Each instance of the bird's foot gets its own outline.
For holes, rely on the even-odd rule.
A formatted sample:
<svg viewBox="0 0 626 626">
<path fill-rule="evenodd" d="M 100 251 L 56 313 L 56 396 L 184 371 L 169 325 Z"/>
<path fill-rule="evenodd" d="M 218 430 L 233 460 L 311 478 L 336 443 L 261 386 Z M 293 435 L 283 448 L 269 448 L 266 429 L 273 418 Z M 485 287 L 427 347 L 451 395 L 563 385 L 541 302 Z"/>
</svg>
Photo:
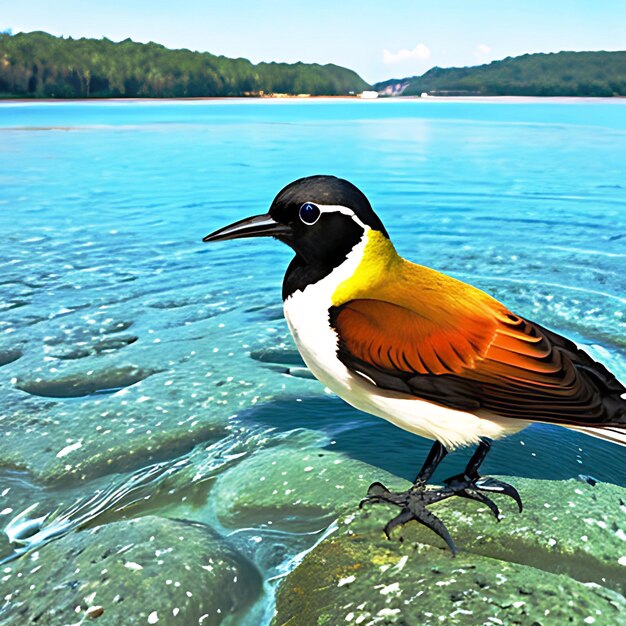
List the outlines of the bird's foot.
<svg viewBox="0 0 626 626">
<path fill-rule="evenodd" d="M 414 520 L 428 527 L 444 540 L 453 554 L 457 555 L 457 548 L 446 527 L 440 519 L 427 509 L 428 505 L 454 495 L 446 488 L 441 491 L 434 489 L 426 489 L 425 483 L 418 481 L 409 490 L 402 492 L 392 492 L 379 482 L 374 483 L 369 487 L 367 496 L 360 502 L 359 509 L 367 503 L 385 502 L 400 507 L 402 511 L 387 523 L 383 530 L 389 540 L 393 529 Z"/>
<path fill-rule="evenodd" d="M 429 528 L 445 541 L 454 556 L 458 553 L 456 546 L 443 522 L 426 507 L 429 505 L 456 496 L 474 500 L 487 506 L 498 520 L 501 516 L 498 507 L 485 493 L 500 493 L 514 499 L 521 513 L 523 507 L 520 495 L 514 487 L 500 480 L 476 475 L 459 474 L 444 481 L 445 486 L 441 488 L 428 488 L 423 481 L 417 481 L 409 490 L 402 492 L 392 492 L 379 482 L 370 485 L 367 496 L 360 502 L 360 509 L 367 503 L 382 502 L 392 504 L 401 508 L 401 512 L 386 524 L 384 531 L 388 539 L 395 528 L 414 520 Z"/>
<path fill-rule="evenodd" d="M 520 514 L 523 509 L 523 504 L 520 496 L 518 492 L 512 485 L 494 478 L 486 477 L 482 477 L 475 472 L 470 475 L 466 473 L 456 475 L 445 480 L 444 483 L 448 489 L 452 491 L 454 495 L 479 502 L 487 506 L 498 520 L 500 519 L 500 513 L 498 507 L 485 493 L 499 493 L 511 497 L 517 504 Z"/>
</svg>

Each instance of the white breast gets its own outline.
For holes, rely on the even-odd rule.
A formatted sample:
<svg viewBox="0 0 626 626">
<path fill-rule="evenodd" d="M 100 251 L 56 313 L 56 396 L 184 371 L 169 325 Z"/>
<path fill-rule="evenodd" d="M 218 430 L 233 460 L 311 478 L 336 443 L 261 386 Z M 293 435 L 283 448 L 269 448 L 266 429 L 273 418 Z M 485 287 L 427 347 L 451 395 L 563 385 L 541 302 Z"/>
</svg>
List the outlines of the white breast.
<svg viewBox="0 0 626 626">
<path fill-rule="evenodd" d="M 337 357 L 337 335 L 329 324 L 329 309 L 332 305 L 332 296 L 338 286 L 353 274 L 362 256 L 366 238 L 354 248 L 344 263 L 323 279 L 288 297 L 284 303 L 284 313 L 295 342 L 306 364 L 319 381 L 347 402 L 358 409 L 385 419 L 399 427 L 426 438 L 439 440 L 449 449 L 479 441 L 480 437 L 498 438 L 522 429 L 528 424 L 519 420 L 512 420 L 495 416 L 481 416 L 447 408 L 406 394 L 380 389 L 363 376 L 351 372 Z"/>
</svg>

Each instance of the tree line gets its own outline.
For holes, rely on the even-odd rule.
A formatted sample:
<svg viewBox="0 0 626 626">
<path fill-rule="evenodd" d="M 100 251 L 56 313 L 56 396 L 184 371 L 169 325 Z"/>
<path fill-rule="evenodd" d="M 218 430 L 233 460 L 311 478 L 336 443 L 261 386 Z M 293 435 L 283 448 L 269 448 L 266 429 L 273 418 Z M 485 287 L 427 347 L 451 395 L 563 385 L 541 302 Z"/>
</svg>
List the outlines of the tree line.
<svg viewBox="0 0 626 626">
<path fill-rule="evenodd" d="M 373 87 L 381 92 L 386 88 L 401 85 L 402 89 L 395 89 L 405 95 L 420 95 L 424 93 L 446 95 L 476 95 L 493 96 L 504 95 L 527 96 L 563 96 L 606 97 L 626 95 L 626 52 L 570 52 L 527 54 L 473 67 L 453 68 L 433 68 L 422 75 L 403 79 L 386 81 Z"/>
<path fill-rule="evenodd" d="M 128 39 L 117 43 L 107 39 L 77 39 L 56 37 L 43 32 L 19 33 L 0 33 L 0 97 L 100 98 L 115 97 L 192 97 L 257 95 L 272 93 L 324 95 L 342 95 L 367 89 L 368 85 L 353 71 L 336 65 L 269 63 L 254 64 L 243 58 L 234 59 L 185 49 L 171 50 L 155 43 L 141 44 Z"/>
</svg>

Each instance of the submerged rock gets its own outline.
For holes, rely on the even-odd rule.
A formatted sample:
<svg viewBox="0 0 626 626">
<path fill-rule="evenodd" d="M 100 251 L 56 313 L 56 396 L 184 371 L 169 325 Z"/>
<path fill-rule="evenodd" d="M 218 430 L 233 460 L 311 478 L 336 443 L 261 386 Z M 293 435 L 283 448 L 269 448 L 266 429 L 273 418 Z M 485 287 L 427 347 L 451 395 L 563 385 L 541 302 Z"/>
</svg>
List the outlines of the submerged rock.
<svg viewBox="0 0 626 626">
<path fill-rule="evenodd" d="M 228 312 L 220 312 L 220 319 L 210 318 L 192 322 L 185 318 L 186 307 L 160 310 L 157 328 L 147 327 L 139 321 L 143 312 L 124 303 L 102 312 L 107 317 L 96 324 L 85 323 L 84 316 L 94 321 L 83 309 L 65 313 L 47 322 L 47 326 L 57 325 L 39 343 L 34 339 L 24 344 L 24 355 L 0 369 L 0 392 L 3 398 L 3 411 L 0 417 L 3 433 L 0 443 L 0 466 L 26 471 L 42 485 L 92 480 L 109 473 L 131 471 L 154 462 L 184 454 L 201 442 L 209 443 L 225 435 L 234 416 L 289 390 L 294 395 L 300 396 L 319 383 L 284 375 L 285 367 L 273 372 L 270 364 L 248 357 L 249 341 L 245 336 L 235 340 L 221 329 L 229 320 Z M 263 336 L 251 329 L 260 353 L 272 349 L 285 336 L 272 331 Z M 207 310 L 221 311 L 214 297 L 206 301 Z M 125 332 L 132 326 L 134 335 Z M 238 352 L 243 358 L 233 358 Z"/>
<path fill-rule="evenodd" d="M 527 509 L 518 515 L 508 503 L 497 500 L 505 514 L 499 523 L 484 507 L 455 497 L 431 508 L 445 522 L 461 553 L 454 559 L 438 536 L 414 521 L 394 533 L 392 541 L 387 541 L 381 529 L 398 510 L 391 507 L 373 504 L 340 520 L 336 532 L 316 546 L 278 588 L 275 625 L 348 624 L 531 624 L 542 625 L 572 623 L 619 624 L 626 610 L 626 567 L 624 489 L 608 484 L 587 485 L 576 481 L 540 481 L 517 479 L 511 480 L 520 489 Z"/>
<path fill-rule="evenodd" d="M 286 446 L 261 451 L 256 453 L 219 477 L 212 492 L 218 517 L 223 524 L 229 526 L 242 526 L 268 523 L 274 527 L 292 530 L 312 530 L 322 528 L 338 515 L 352 508 L 366 492 L 369 485 L 375 480 L 403 481 L 379 469 L 348 457 L 343 454 L 317 448 L 301 448 Z"/>
<path fill-rule="evenodd" d="M 264 363 L 265 363 L 305 367 L 303 359 L 297 350 L 284 348 L 267 347 L 262 349 L 252 350 L 250 353 L 250 357 L 255 360 Z"/>
<path fill-rule="evenodd" d="M 17 347 L 8 347 L 0 346 L 0 367 L 7 365 L 14 362 L 20 358 L 23 354 L 21 349 Z"/>
<path fill-rule="evenodd" d="M 32 554 L 5 566 L 0 587 L 5 602 L 0 612 L 0 624 L 73 624 L 96 618 L 102 625 L 165 624 L 220 624 L 226 618 L 241 614 L 261 593 L 261 577 L 253 566 L 204 525 L 149 516 L 129 521 L 122 521 L 69 535 Z"/>
<path fill-rule="evenodd" d="M 62 377 L 53 376 L 49 378 L 19 379 L 16 383 L 17 388 L 34 395 L 55 398 L 73 398 L 105 393 L 110 393 L 135 384 L 147 378 L 157 371 L 133 366 L 126 366 L 96 371 L 80 372 Z"/>
</svg>

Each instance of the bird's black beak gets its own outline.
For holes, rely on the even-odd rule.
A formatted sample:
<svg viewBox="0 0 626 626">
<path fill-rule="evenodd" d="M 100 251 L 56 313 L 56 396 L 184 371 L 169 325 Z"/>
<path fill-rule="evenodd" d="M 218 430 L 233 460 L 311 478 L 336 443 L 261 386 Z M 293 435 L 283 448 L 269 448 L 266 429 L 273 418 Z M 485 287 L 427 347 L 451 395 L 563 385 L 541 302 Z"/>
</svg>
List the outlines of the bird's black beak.
<svg viewBox="0 0 626 626">
<path fill-rule="evenodd" d="M 274 220 L 269 213 L 247 218 L 217 230 L 203 238 L 203 242 L 209 242 L 233 239 L 253 237 L 271 236 L 275 237 L 288 234 L 290 230 L 289 226 L 280 223 Z"/>
</svg>

